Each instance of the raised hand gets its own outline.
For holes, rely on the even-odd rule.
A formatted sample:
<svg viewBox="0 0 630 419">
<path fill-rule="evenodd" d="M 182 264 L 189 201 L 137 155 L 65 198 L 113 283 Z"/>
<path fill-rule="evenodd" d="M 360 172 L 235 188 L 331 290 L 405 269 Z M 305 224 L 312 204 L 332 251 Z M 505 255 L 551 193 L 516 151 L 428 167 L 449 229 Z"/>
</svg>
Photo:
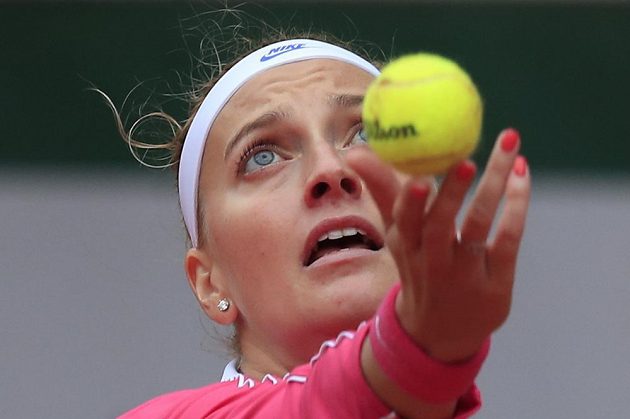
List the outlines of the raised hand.
<svg viewBox="0 0 630 419">
<path fill-rule="evenodd" d="M 476 168 L 471 161 L 462 161 L 448 173 L 435 196 L 431 195 L 432 183 L 430 179 L 404 179 L 366 148 L 356 148 L 348 154 L 348 162 L 362 177 L 380 209 L 388 229 L 387 243 L 398 265 L 402 289 L 397 301 L 397 312 L 402 325 L 420 346 L 433 357 L 445 361 L 456 361 L 465 359 L 475 353 L 490 334 L 503 324 L 509 314 L 518 251 L 523 233 L 530 193 L 530 178 L 525 159 L 518 155 L 520 140 L 517 131 L 507 129 L 500 134 L 471 202 L 464 215 L 461 233 L 457 231 L 456 218 L 475 176 Z M 490 240 L 489 233 L 495 220 L 497 224 L 495 237 Z M 502 210 L 498 211 L 501 199 L 505 200 Z"/>
</svg>

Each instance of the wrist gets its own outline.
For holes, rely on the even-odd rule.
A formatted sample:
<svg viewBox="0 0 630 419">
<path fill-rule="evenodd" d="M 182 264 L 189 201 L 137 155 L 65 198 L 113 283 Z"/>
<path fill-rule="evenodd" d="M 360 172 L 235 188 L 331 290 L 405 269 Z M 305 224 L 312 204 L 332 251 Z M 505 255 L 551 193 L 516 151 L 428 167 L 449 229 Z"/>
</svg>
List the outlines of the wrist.
<svg viewBox="0 0 630 419">
<path fill-rule="evenodd" d="M 417 345 L 430 357 L 441 362 L 448 363 L 456 363 L 463 362 L 471 358 L 481 350 L 484 344 L 488 339 L 488 335 L 484 333 L 481 338 L 479 333 L 472 336 L 465 336 L 455 339 L 452 337 L 457 333 L 449 333 L 448 328 L 444 325 L 442 329 L 430 328 L 426 327 L 427 322 L 425 317 L 415 311 L 414 312 L 415 304 L 401 289 L 396 297 L 395 302 L 395 315 L 402 328 Z M 433 320 L 434 324 L 443 324 L 445 323 Z M 470 330 L 468 334 L 472 334 Z"/>
<path fill-rule="evenodd" d="M 440 362 L 445 363 L 456 364 L 465 362 L 472 358 L 482 350 L 488 338 L 487 338 L 480 342 L 468 343 L 469 342 L 456 343 L 451 341 L 440 344 L 427 345 L 427 346 L 421 344 L 419 345 L 428 356 Z"/>
<path fill-rule="evenodd" d="M 395 301 L 401 286 L 397 285 L 390 292 L 379 309 L 372 323 L 369 338 L 376 361 L 388 378 L 403 390 L 417 398 L 432 403 L 442 403 L 457 399 L 471 387 L 489 351 L 489 338 L 482 344 L 479 350 L 463 361 L 455 363 L 451 363 L 431 357 L 411 337 L 402 327 L 395 310 Z"/>
</svg>

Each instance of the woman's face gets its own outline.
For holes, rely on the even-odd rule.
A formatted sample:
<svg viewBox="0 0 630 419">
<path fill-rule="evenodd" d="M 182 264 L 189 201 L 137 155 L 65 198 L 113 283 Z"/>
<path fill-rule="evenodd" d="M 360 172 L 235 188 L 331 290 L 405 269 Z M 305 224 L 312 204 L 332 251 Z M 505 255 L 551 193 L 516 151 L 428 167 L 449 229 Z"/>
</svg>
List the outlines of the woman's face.
<svg viewBox="0 0 630 419">
<path fill-rule="evenodd" d="M 372 316 L 385 293 L 398 276 L 392 257 L 383 246 L 385 229 L 377 207 L 361 180 L 345 163 L 345 154 L 349 148 L 362 145 L 361 120 L 361 99 L 373 76 L 351 65 L 332 60 L 318 59 L 289 64 L 266 71 L 246 83 L 230 100 L 218 116 L 210 133 L 203 159 L 199 198 L 203 216 L 205 244 L 201 250 L 212 262 L 211 281 L 222 287 L 238 313 L 237 323 L 244 357 L 261 353 L 274 360 L 266 361 L 272 369 L 290 368 L 309 359 L 322 342 Z"/>
</svg>

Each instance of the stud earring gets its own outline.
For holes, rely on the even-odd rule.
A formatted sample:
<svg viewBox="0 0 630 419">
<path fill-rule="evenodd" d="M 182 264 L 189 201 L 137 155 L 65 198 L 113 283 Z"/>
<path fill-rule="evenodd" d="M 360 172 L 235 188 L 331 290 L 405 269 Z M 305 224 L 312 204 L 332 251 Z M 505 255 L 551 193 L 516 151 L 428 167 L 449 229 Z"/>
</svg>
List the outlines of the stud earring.
<svg viewBox="0 0 630 419">
<path fill-rule="evenodd" d="M 218 302 L 217 307 L 220 312 L 225 312 L 229 309 L 230 305 L 230 303 L 228 299 L 227 298 L 223 298 Z"/>
</svg>

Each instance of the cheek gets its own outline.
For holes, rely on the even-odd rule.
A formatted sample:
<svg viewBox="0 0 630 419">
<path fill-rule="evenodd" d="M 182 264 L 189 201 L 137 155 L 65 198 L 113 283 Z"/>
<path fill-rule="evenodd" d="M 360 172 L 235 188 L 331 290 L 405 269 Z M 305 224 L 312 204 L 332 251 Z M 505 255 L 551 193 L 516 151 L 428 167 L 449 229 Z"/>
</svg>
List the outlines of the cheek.
<svg viewBox="0 0 630 419">
<path fill-rule="evenodd" d="M 285 270 L 290 257 L 289 250 L 296 245 L 291 241 L 296 239 L 290 228 L 296 217 L 296 212 L 292 208 L 290 203 L 272 194 L 261 193 L 248 196 L 237 195 L 226 195 L 221 206 L 216 211 L 216 219 L 212 221 L 210 231 L 214 238 L 214 242 L 216 246 L 217 260 L 223 263 L 226 270 L 241 278 L 253 275 L 259 276 L 278 271 L 273 268 L 282 265 Z"/>
<path fill-rule="evenodd" d="M 281 199 L 260 196 L 256 199 L 230 198 L 225 200 L 220 216 L 214 221 L 212 230 L 215 236 L 216 256 L 215 261 L 227 277 L 231 293 L 242 315 L 249 321 L 259 318 L 267 318 L 271 314 L 266 312 L 269 308 L 260 302 L 271 301 L 283 293 L 290 293 L 293 278 L 299 274 L 298 269 L 299 254 L 295 252 L 297 246 L 295 235 L 290 226 L 294 224 L 296 213 Z"/>
</svg>

